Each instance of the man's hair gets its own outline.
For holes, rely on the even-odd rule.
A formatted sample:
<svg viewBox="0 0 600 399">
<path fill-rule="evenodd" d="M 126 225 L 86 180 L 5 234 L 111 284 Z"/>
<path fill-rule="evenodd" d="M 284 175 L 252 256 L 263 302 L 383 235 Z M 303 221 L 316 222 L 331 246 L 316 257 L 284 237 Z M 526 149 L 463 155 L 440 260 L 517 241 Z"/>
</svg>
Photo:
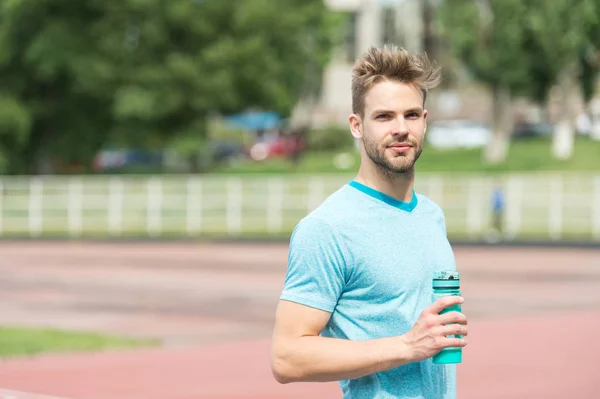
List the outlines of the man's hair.
<svg viewBox="0 0 600 399">
<path fill-rule="evenodd" d="M 352 79 L 352 112 L 364 116 L 366 94 L 376 84 L 386 80 L 412 84 L 421 89 L 424 105 L 428 90 L 437 86 L 441 80 L 441 69 L 430 62 L 425 53 L 410 53 L 404 49 L 393 45 L 387 45 L 382 48 L 371 48 L 358 58 L 353 68 Z"/>
</svg>

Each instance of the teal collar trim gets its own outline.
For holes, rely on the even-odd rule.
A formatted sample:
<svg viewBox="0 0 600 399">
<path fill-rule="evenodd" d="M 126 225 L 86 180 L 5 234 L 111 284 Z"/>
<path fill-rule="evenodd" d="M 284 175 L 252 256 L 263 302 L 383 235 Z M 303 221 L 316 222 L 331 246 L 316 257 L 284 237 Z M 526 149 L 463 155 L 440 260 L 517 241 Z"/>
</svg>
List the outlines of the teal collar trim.
<svg viewBox="0 0 600 399">
<path fill-rule="evenodd" d="M 348 183 L 348 185 L 362 192 L 367 195 L 372 197 L 398 209 L 408 212 L 412 212 L 416 207 L 418 203 L 417 196 L 413 188 L 412 193 L 412 198 L 410 202 L 404 202 L 390 196 L 358 182 L 353 180 Z"/>
</svg>

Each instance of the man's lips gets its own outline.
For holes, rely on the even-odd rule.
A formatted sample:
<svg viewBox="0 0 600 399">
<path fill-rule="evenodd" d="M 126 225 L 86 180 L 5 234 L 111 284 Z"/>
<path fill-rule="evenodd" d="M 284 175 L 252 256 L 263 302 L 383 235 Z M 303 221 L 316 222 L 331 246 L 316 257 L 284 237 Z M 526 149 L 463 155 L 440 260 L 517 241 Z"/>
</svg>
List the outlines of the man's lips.
<svg viewBox="0 0 600 399">
<path fill-rule="evenodd" d="M 393 151 L 397 153 L 402 153 L 408 151 L 413 146 L 407 143 L 397 143 L 387 147 L 389 148 Z"/>
</svg>

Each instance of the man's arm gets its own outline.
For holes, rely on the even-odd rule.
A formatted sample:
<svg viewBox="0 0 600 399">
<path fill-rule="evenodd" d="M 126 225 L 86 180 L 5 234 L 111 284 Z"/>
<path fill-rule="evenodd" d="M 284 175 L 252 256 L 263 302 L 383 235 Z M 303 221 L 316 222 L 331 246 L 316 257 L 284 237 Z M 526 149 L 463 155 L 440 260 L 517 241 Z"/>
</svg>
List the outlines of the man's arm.
<svg viewBox="0 0 600 399">
<path fill-rule="evenodd" d="M 333 381 L 356 378 L 392 368 L 410 362 L 407 347 L 399 337 L 385 338 L 366 341 L 352 341 L 318 336 L 329 320 L 330 313 L 292 302 L 281 300 L 277 308 L 272 350 L 272 369 L 277 382 L 284 383 L 303 381 Z"/>
<path fill-rule="evenodd" d="M 281 383 L 304 381 L 320 382 L 353 379 L 393 368 L 430 357 L 445 347 L 466 345 L 465 340 L 445 338 L 445 335 L 458 334 L 467 335 L 465 315 L 454 312 L 438 315 L 440 310 L 452 304 L 462 302 L 461 297 L 447 297 L 439 300 L 425 310 L 413 328 L 406 334 L 401 336 L 362 341 L 353 341 L 318 336 L 329 320 L 330 313 L 292 302 L 281 300 L 278 306 L 272 343 L 271 366 L 276 380 Z M 461 323 L 446 326 L 449 323 Z"/>
</svg>

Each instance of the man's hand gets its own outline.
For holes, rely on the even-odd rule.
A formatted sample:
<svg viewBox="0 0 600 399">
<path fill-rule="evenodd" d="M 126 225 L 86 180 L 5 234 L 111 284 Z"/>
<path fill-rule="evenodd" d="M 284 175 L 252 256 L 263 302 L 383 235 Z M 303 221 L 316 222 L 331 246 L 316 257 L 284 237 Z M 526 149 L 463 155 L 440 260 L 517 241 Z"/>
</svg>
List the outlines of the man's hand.
<svg viewBox="0 0 600 399">
<path fill-rule="evenodd" d="M 433 356 L 443 349 L 451 347 L 463 347 L 467 344 L 465 339 L 457 338 L 449 338 L 446 336 L 455 335 L 467 336 L 468 332 L 466 315 L 458 312 L 450 312 L 440 315 L 439 313 L 444 309 L 450 306 L 463 303 L 464 299 L 458 296 L 448 296 L 439 299 L 423 311 L 412 329 L 402 337 L 411 352 L 411 360 L 416 361 L 424 360 Z"/>
</svg>

